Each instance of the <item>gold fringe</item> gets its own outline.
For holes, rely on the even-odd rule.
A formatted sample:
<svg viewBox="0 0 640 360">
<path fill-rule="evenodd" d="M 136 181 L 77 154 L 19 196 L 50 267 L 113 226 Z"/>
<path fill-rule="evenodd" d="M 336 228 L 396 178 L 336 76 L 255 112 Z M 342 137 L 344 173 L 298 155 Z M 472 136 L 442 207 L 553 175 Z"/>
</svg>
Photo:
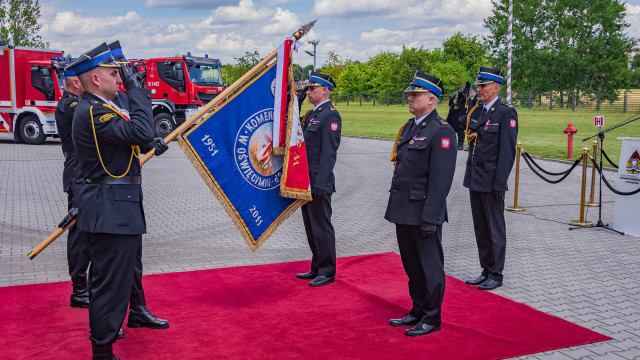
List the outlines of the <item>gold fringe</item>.
<svg viewBox="0 0 640 360">
<path fill-rule="evenodd" d="M 273 147 L 272 150 L 273 155 L 284 155 L 285 153 L 285 147 Z"/>
</svg>

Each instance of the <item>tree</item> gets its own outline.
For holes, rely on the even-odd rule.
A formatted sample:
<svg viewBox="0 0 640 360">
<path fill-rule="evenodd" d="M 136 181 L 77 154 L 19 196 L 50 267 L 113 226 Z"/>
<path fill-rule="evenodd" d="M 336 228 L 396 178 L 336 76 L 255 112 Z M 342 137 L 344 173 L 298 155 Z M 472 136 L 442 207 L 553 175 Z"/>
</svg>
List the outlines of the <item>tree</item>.
<svg viewBox="0 0 640 360">
<path fill-rule="evenodd" d="M 456 61 L 465 68 L 469 79 L 475 78 L 480 66 L 485 66 L 487 62 L 486 56 L 487 54 L 487 48 L 478 40 L 477 36 L 469 35 L 465 36 L 458 32 L 444 41 L 443 44 L 443 55 L 446 61 Z"/>
<path fill-rule="evenodd" d="M 628 59 L 627 55 L 631 50 L 635 40 L 627 36 L 624 31 L 629 25 L 624 20 L 626 7 L 617 0 L 530 0 L 514 2 L 512 83 L 515 91 L 583 90 L 587 92 L 604 91 L 603 97 L 613 101 L 617 96 L 614 91 L 629 86 L 631 74 L 627 65 Z M 493 0 L 494 14 L 485 20 L 485 25 L 492 34 L 485 39 L 496 56 L 491 60 L 498 66 L 506 70 L 507 51 L 508 8 L 509 0 Z"/>
<path fill-rule="evenodd" d="M 40 16 L 40 5 L 38 0 L 0 0 L 0 39 L 6 39 L 9 46 L 43 47 L 44 45 L 40 36 L 37 34 L 41 27 L 37 20 Z"/>
<path fill-rule="evenodd" d="M 636 54 L 632 57 L 631 66 L 631 73 L 632 71 L 630 87 L 636 89 L 640 88 L 640 54 Z"/>
<path fill-rule="evenodd" d="M 231 84 L 251 69 L 261 61 L 261 58 L 257 50 L 253 52 L 246 51 L 244 56 L 234 58 L 238 63 L 234 65 L 230 64 L 223 66 L 223 72 L 226 72 L 227 82 L 229 84 Z"/>
<path fill-rule="evenodd" d="M 339 79 L 344 67 L 344 62 L 341 56 L 337 53 L 333 51 L 329 51 L 326 59 L 323 63 L 322 67 L 318 71 L 324 74 L 330 75 L 336 83 L 336 87 L 340 87 Z"/>
</svg>

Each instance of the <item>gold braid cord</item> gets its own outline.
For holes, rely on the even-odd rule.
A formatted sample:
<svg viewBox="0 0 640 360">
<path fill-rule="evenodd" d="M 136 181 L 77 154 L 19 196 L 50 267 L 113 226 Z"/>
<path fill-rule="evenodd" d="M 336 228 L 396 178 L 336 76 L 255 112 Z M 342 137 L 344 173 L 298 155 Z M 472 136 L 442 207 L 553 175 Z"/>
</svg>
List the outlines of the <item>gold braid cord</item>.
<svg viewBox="0 0 640 360">
<path fill-rule="evenodd" d="M 140 151 L 138 146 L 131 146 L 132 150 L 131 158 L 126 171 L 121 175 L 114 175 L 109 172 L 106 167 L 103 161 L 101 156 L 96 133 L 93 112 L 93 104 L 90 108 L 90 114 L 93 133 L 95 143 L 97 152 L 101 165 L 106 173 L 110 176 L 114 178 L 121 178 L 125 176 L 129 172 L 132 161 L 134 157 L 138 157 Z M 109 108 L 122 117 L 125 118 L 121 113 L 109 106 L 105 104 L 105 106 Z M 137 154 L 135 153 L 137 148 Z"/>
<path fill-rule="evenodd" d="M 478 106 L 478 102 L 469 112 L 467 116 L 466 127 L 466 129 L 465 134 L 469 145 L 473 141 L 472 159 L 474 158 L 477 136 L 477 132 L 471 133 L 469 129 L 469 125 L 470 119 L 472 114 Z"/>
<path fill-rule="evenodd" d="M 391 154 L 390 161 L 394 163 L 394 165 L 395 165 L 397 153 L 396 152 L 397 145 L 400 139 L 404 129 L 408 122 L 403 125 L 400 128 L 395 139 L 392 150 Z"/>
</svg>

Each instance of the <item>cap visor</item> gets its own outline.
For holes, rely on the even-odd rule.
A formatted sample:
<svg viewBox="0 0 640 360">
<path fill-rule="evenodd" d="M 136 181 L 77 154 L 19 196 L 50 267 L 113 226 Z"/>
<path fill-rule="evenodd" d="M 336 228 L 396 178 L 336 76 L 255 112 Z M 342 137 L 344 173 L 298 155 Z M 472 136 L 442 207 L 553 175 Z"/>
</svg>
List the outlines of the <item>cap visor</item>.
<svg viewBox="0 0 640 360">
<path fill-rule="evenodd" d="M 431 91 L 421 86 L 409 85 L 409 87 L 403 92 L 431 92 Z"/>
</svg>

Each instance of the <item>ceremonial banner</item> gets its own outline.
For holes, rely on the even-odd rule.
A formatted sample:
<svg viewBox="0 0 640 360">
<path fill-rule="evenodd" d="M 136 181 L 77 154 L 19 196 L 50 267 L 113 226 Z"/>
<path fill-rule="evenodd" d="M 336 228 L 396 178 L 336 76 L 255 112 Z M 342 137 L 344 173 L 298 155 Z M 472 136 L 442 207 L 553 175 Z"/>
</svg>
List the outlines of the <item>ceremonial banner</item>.
<svg viewBox="0 0 640 360">
<path fill-rule="evenodd" d="M 240 231 L 248 246 L 254 251 L 271 235 L 280 224 L 298 208 L 304 204 L 304 200 L 291 199 L 280 196 L 280 181 L 282 176 L 283 156 L 272 155 L 272 141 L 274 113 L 274 92 L 276 73 L 274 63 L 249 81 L 241 90 L 237 92 L 202 121 L 184 134 L 179 141 L 180 146 L 222 205 Z"/>
</svg>

